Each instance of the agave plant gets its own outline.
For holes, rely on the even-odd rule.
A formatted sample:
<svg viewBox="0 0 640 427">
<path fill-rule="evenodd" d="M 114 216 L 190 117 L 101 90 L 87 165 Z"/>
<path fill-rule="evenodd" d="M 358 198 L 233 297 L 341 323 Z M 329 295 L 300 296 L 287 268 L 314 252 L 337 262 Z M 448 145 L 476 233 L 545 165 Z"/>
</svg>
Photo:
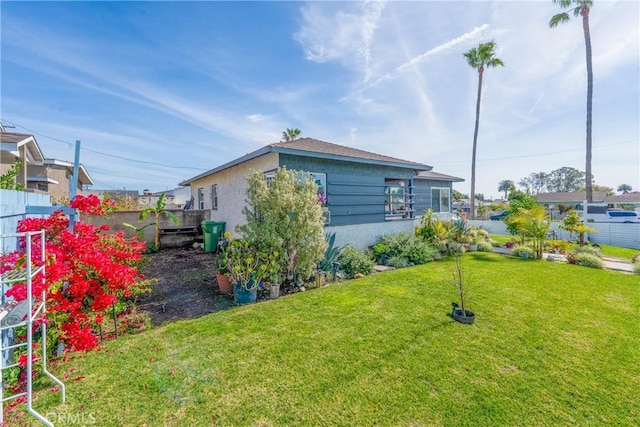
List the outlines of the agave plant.
<svg viewBox="0 0 640 427">
<path fill-rule="evenodd" d="M 326 272 L 332 271 L 333 266 L 340 256 L 345 247 L 346 246 L 335 246 L 335 233 L 325 234 L 325 239 L 327 242 L 327 248 L 324 255 L 323 259 L 318 263 L 318 270 Z"/>
</svg>

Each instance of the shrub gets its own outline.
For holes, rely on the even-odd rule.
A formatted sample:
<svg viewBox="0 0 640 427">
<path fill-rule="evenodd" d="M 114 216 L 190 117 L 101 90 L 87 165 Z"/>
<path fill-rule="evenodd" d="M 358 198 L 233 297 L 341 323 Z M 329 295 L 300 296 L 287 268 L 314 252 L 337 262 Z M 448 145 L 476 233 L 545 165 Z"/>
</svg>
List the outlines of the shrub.
<svg viewBox="0 0 640 427">
<path fill-rule="evenodd" d="M 500 242 L 496 241 L 492 239 L 488 242 L 490 243 L 492 247 L 501 247 L 501 246 Z"/>
<path fill-rule="evenodd" d="M 633 273 L 636 275 L 640 275 L 640 263 L 636 263 L 634 264 Z"/>
<path fill-rule="evenodd" d="M 392 267 L 395 268 L 402 268 L 409 267 L 410 263 L 408 259 L 403 257 L 395 256 L 393 257 L 392 257 L 387 261 L 387 265 Z"/>
<path fill-rule="evenodd" d="M 583 246 L 575 248 L 566 255 L 567 261 L 571 264 L 577 264 L 577 260 L 579 256 L 583 255 L 587 255 L 598 258 L 601 258 L 601 254 L 600 249 L 594 247 L 586 246 Z"/>
<path fill-rule="evenodd" d="M 491 243 L 486 241 L 479 241 L 477 245 L 478 247 L 478 251 L 483 252 L 492 252 L 492 247 L 493 247 Z"/>
<path fill-rule="evenodd" d="M 324 257 L 328 245 L 324 235 L 324 223 L 321 206 L 318 202 L 318 187 L 310 176 L 281 167 L 277 169 L 268 186 L 262 171 L 256 171 L 247 178 L 248 185 L 246 204 L 243 210 L 247 223 L 236 228 L 253 245 L 262 252 L 278 254 L 272 265 L 275 270 L 284 277 L 293 277 L 303 281 L 312 276 L 317 269 L 317 265 Z"/>
<path fill-rule="evenodd" d="M 557 253 L 562 254 L 566 253 L 572 245 L 570 241 L 564 240 L 550 240 L 545 242 L 545 250 L 549 252 Z"/>
<path fill-rule="evenodd" d="M 516 245 L 513 249 L 513 255 L 516 256 L 525 258 L 534 258 L 535 254 L 534 249 L 530 247 L 525 245 Z"/>
<path fill-rule="evenodd" d="M 598 257 L 598 256 L 587 253 L 578 253 L 573 256 L 574 264 L 592 268 L 602 269 L 604 268 L 604 264 L 601 258 Z"/>
<path fill-rule="evenodd" d="M 372 248 L 374 255 L 377 257 L 383 254 L 393 257 L 407 258 L 408 262 L 418 265 L 434 260 L 437 256 L 438 250 L 432 246 L 426 241 L 408 232 L 400 232 L 379 237 L 377 242 Z"/>
<path fill-rule="evenodd" d="M 339 259 L 340 265 L 340 270 L 342 270 L 347 278 L 352 278 L 359 273 L 366 275 L 370 274 L 373 268 L 374 263 L 365 253 L 361 252 L 350 246 L 344 249 Z"/>
<path fill-rule="evenodd" d="M 477 228 L 477 236 L 485 240 L 489 240 L 490 239 L 490 235 L 488 231 L 482 228 Z"/>
</svg>

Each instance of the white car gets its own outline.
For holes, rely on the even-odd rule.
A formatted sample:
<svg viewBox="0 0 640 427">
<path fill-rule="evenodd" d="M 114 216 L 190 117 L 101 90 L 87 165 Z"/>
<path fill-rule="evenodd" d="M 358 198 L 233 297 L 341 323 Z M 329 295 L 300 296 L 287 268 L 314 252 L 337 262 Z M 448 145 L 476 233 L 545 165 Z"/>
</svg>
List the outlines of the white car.
<svg viewBox="0 0 640 427">
<path fill-rule="evenodd" d="M 627 223 L 640 223 L 640 217 L 639 213 L 635 211 L 622 210 L 615 209 L 617 210 L 606 210 L 606 218 L 607 216 L 606 222 Z"/>
</svg>

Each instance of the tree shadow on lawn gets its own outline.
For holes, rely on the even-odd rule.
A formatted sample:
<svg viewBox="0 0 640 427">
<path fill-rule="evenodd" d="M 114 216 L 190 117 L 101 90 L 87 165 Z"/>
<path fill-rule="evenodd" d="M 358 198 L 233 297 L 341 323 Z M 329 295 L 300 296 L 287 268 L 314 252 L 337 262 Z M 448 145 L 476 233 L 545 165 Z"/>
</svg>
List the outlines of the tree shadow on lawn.
<svg viewBox="0 0 640 427">
<path fill-rule="evenodd" d="M 493 253 L 485 252 L 474 252 L 469 254 L 475 259 L 473 260 L 487 262 L 492 262 L 496 263 L 501 261 L 501 258 L 495 257 Z"/>
</svg>

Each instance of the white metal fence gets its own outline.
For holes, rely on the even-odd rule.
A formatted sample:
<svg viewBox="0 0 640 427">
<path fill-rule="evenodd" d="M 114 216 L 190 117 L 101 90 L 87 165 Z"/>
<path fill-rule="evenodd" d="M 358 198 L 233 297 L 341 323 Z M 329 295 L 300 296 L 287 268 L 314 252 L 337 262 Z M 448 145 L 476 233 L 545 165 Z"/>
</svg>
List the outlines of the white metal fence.
<svg viewBox="0 0 640 427">
<path fill-rule="evenodd" d="M 596 229 L 598 233 L 589 233 L 587 237 L 590 242 L 595 243 L 636 249 L 640 249 L 640 224 L 630 223 L 587 223 L 587 225 Z M 473 220 L 468 222 L 472 225 L 483 228 L 493 234 L 510 235 L 506 229 L 506 224 L 502 221 Z M 550 231 L 555 231 L 558 239 L 576 240 L 576 236 L 569 233 L 559 228 L 560 222 L 553 222 Z"/>
</svg>

